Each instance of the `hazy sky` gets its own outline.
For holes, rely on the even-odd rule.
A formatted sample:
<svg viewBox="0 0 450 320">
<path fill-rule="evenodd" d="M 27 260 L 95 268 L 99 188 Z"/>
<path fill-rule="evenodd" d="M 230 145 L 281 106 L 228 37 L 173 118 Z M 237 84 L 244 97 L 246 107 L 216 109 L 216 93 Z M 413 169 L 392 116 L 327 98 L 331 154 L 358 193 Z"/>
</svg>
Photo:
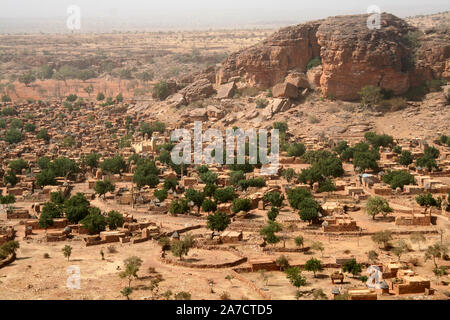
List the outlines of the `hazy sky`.
<svg viewBox="0 0 450 320">
<path fill-rule="evenodd" d="M 47 23 L 56 23 L 60 18 L 62 27 L 67 16 L 66 10 L 69 5 L 78 5 L 81 9 L 82 18 L 87 25 L 94 23 L 98 25 L 107 25 L 113 27 L 119 27 L 127 24 L 132 25 L 145 25 L 153 27 L 186 26 L 222 27 L 227 25 L 232 26 L 279 22 L 298 23 L 308 20 L 327 17 L 333 15 L 359 13 L 365 13 L 370 5 L 376 5 L 384 12 L 390 12 L 401 17 L 419 14 L 433 13 L 450 10 L 450 0 L 437 0 L 431 1 L 419 0 L 321 0 L 202 0 L 57 0 L 0 0 L 0 28 L 7 26 L 7 22 L 18 26 L 22 25 L 29 26 L 36 24 L 43 26 Z"/>
</svg>

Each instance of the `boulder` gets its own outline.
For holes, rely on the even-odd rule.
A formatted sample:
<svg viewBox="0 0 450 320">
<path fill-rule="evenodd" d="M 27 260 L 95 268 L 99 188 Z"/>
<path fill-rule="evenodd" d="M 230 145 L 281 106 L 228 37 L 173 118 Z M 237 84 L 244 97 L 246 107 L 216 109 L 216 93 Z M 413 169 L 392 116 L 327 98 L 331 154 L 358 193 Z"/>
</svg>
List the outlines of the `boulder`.
<svg viewBox="0 0 450 320">
<path fill-rule="evenodd" d="M 189 85 L 180 91 L 180 93 L 185 96 L 184 97 L 187 103 L 189 103 L 197 101 L 212 96 L 215 92 L 215 91 L 211 82 L 207 79 L 201 79 Z"/>
<path fill-rule="evenodd" d="M 235 82 L 231 82 L 220 86 L 217 91 L 217 95 L 216 98 L 219 99 L 228 99 L 233 97 L 235 93 L 236 87 L 236 86 Z"/>
<path fill-rule="evenodd" d="M 272 92 L 273 96 L 276 98 L 293 98 L 293 99 L 297 98 L 299 94 L 298 89 L 297 87 L 290 83 L 284 83 L 278 84 L 273 87 Z"/>
<path fill-rule="evenodd" d="M 305 73 L 297 72 L 292 72 L 286 77 L 285 82 L 293 85 L 298 88 L 310 88 L 310 83 L 309 85 L 308 79 Z"/>
</svg>

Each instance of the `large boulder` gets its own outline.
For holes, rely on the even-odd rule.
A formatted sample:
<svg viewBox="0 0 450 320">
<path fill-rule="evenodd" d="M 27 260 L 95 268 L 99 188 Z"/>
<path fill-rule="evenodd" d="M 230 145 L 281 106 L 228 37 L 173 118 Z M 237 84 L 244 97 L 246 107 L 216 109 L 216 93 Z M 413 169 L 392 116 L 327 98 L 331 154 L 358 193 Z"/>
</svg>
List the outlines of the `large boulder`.
<svg viewBox="0 0 450 320">
<path fill-rule="evenodd" d="M 278 98 L 292 98 L 294 99 L 298 97 L 299 93 L 299 91 L 297 87 L 290 83 L 286 82 L 284 83 L 278 84 L 273 87 L 272 91 L 273 97 Z"/>
<path fill-rule="evenodd" d="M 207 79 L 201 79 L 189 85 L 180 91 L 180 92 L 184 97 L 187 103 L 189 103 L 197 101 L 212 96 L 215 92 L 215 91 L 211 82 Z"/>
<path fill-rule="evenodd" d="M 293 85 L 298 88 L 310 88 L 310 83 L 309 85 L 308 79 L 305 73 L 297 72 L 292 72 L 286 77 L 285 82 L 288 83 L 289 83 Z"/>
<path fill-rule="evenodd" d="M 216 98 L 219 99 L 228 99 L 233 97 L 235 93 L 236 89 L 236 85 L 234 81 L 229 83 L 221 85 L 218 89 Z"/>
</svg>

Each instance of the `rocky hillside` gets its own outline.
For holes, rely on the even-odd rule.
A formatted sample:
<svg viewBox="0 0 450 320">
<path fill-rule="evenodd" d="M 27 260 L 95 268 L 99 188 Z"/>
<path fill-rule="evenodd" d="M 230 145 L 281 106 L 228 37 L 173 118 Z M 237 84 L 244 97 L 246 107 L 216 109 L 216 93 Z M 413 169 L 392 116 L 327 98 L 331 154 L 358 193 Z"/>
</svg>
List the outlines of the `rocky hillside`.
<svg viewBox="0 0 450 320">
<path fill-rule="evenodd" d="M 223 84 L 238 78 L 251 86 L 267 89 L 281 82 L 293 71 L 303 73 L 308 80 L 310 87 L 316 87 L 325 96 L 345 100 L 353 100 L 359 97 L 358 93 L 362 87 L 369 85 L 379 86 L 398 94 L 404 94 L 409 88 L 419 85 L 425 80 L 436 78 L 450 78 L 450 43 L 447 32 L 430 32 L 426 34 L 394 15 L 383 13 L 381 17 L 381 28 L 370 30 L 367 26 L 368 15 L 337 16 L 282 29 L 264 42 L 230 55 L 217 73 L 216 78 L 217 84 Z"/>
</svg>

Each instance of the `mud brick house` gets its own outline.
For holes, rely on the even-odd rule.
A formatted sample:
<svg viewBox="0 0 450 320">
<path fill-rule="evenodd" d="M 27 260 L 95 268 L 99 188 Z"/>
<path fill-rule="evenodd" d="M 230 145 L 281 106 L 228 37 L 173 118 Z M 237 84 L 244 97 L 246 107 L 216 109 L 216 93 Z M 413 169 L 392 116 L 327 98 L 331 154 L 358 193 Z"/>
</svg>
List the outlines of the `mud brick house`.
<svg viewBox="0 0 450 320">
<path fill-rule="evenodd" d="M 372 188 L 371 187 L 371 192 L 373 195 L 388 196 L 392 195 L 392 189 L 390 186 L 379 184 L 374 184 Z"/>
<path fill-rule="evenodd" d="M 46 234 L 46 241 L 48 242 L 52 242 L 65 241 L 67 238 L 66 234 L 61 230 L 58 230 L 54 231 L 48 231 Z"/>
<path fill-rule="evenodd" d="M 220 237 L 223 244 L 224 243 L 236 243 L 243 240 L 243 234 L 242 232 L 230 231 L 226 231 L 222 233 Z"/>
<path fill-rule="evenodd" d="M 424 293 L 427 291 L 429 292 L 431 288 L 430 285 L 430 280 L 426 279 L 426 278 L 415 275 L 407 275 L 409 276 L 404 276 L 391 281 L 388 280 L 387 282 L 391 289 L 396 295 L 407 294 L 417 294 Z"/>
<path fill-rule="evenodd" d="M 420 194 L 424 192 L 424 188 L 420 186 L 414 185 L 405 185 L 404 188 L 404 193 L 412 195 Z"/>
<path fill-rule="evenodd" d="M 359 228 L 354 220 L 349 216 L 348 216 L 342 215 L 344 216 L 335 216 L 324 219 L 326 223 L 323 224 L 323 231 L 326 232 L 350 232 L 357 231 L 360 229 Z"/>
<path fill-rule="evenodd" d="M 428 226 L 431 224 L 431 220 L 430 215 L 420 214 L 414 214 L 410 215 L 407 215 L 397 216 L 395 220 L 395 224 L 397 225 L 410 226 Z"/>
<path fill-rule="evenodd" d="M 259 259 L 254 259 L 247 261 L 250 266 L 252 272 L 255 272 L 261 270 L 270 271 L 274 271 L 279 270 L 279 267 L 277 266 L 275 261 L 271 259 L 266 259 L 263 258 Z"/>
<path fill-rule="evenodd" d="M 30 217 L 29 211 L 25 209 L 14 209 L 10 211 L 7 211 L 7 219 L 29 219 Z"/>
<path fill-rule="evenodd" d="M 376 290 L 372 289 L 364 288 L 356 288 L 354 289 L 350 289 L 348 290 L 349 300 L 377 300 L 377 294 Z"/>
</svg>

